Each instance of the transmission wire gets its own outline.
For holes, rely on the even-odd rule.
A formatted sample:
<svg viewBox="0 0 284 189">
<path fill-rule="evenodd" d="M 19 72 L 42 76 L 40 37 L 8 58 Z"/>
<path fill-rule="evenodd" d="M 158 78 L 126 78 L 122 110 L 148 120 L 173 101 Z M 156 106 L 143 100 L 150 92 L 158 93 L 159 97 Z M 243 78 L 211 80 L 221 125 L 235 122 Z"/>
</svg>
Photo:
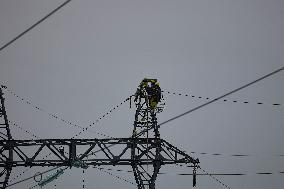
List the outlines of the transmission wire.
<svg viewBox="0 0 284 189">
<path fill-rule="evenodd" d="M 76 126 L 82 128 L 82 132 L 81 130 L 79 133 L 72 137 L 72 139 L 80 135 L 85 129 L 85 131 L 87 130 L 90 132 L 94 133 L 99 134 L 106 137 L 113 138 L 109 136 L 101 133 L 89 131 L 87 126 L 87 128 L 85 128 L 80 126 L 73 123 L 62 118 L 61 119 L 57 116 L 53 114 L 47 112 L 43 109 L 39 107 L 34 105 L 29 101 L 22 98 L 12 91 L 7 88 L 6 86 L 2 85 L 1 84 L 1 88 L 2 88 L 8 91 L 8 92 L 22 101 L 36 108 L 37 110 L 48 113 L 48 115 L 52 116 L 52 117 L 60 120 L 64 122 L 64 123 L 68 123 L 69 125 Z M 125 102 L 129 100 L 129 98 L 128 98 L 122 102 L 121 103 L 110 110 L 102 116 L 97 119 L 96 122 L 98 122 L 103 118 L 110 114 L 110 113 L 116 109 L 120 106 L 124 104 Z M 11 123 L 15 126 L 19 128 L 27 133 L 31 134 L 33 137 L 38 138 L 37 136 L 19 126 L 18 124 L 8 121 Z M 21 173 L 19 174 L 11 180 L 14 180 L 20 176 L 25 173 L 31 169 L 26 169 Z M 44 159 L 48 157 L 51 153 L 44 157 Z M 95 122 L 90 125 L 89 126 L 89 127 L 95 124 Z"/>
<path fill-rule="evenodd" d="M 224 99 L 223 102 L 232 102 L 236 103 L 249 104 L 264 105 L 266 104 L 267 105 L 278 106 L 282 106 L 282 104 L 280 103 L 271 103 L 257 102 L 253 103 L 248 101 L 238 100 L 236 100 Z M 204 99 L 208 100 L 213 98 L 198 96 L 194 95 L 184 94 L 176 92 L 172 92 L 163 90 L 162 92 L 166 92 L 164 93 L 169 94 L 180 96 L 191 97 L 193 98 Z"/>
<path fill-rule="evenodd" d="M 281 68 L 274 71 L 259 78 L 242 86 L 220 96 L 203 104 L 198 106 L 183 113 L 173 117 L 159 124 L 158 127 L 159 127 L 165 124 L 175 120 L 186 115 L 202 108 L 219 100 L 225 97 L 237 92 L 254 84 L 258 82 L 275 74 L 284 70 L 284 67 L 281 67 Z M 149 130 L 153 129 L 154 128 L 152 127 L 145 129 L 141 131 L 141 132 L 137 134 L 138 138 L 140 136 Z"/>
<path fill-rule="evenodd" d="M 21 97 L 11 90 L 6 86 L 5 85 L 1 85 L 1 88 L 5 89 L 8 92 L 12 95 L 14 96 L 22 102 L 23 102 L 33 107 L 39 111 L 46 113 L 51 117 L 60 121 L 70 126 L 74 126 L 75 127 L 83 129 L 77 134 L 73 137 L 76 137 L 83 133 L 85 131 L 87 131 L 91 133 L 97 134 L 104 137 L 108 137 L 111 138 L 110 136 L 96 131 L 89 130 L 90 127 L 96 124 L 104 118 L 109 115 L 115 110 L 117 109 L 130 99 L 130 97 L 127 98 L 120 103 L 115 106 L 108 111 L 97 119 L 97 120 L 86 127 L 83 127 L 79 125 L 65 119 L 61 118 L 57 115 L 49 112 L 38 106 L 34 105 L 31 101 Z"/>
<path fill-rule="evenodd" d="M 85 170 L 83 168 L 82 173 L 83 177 L 82 182 L 82 188 L 84 189 L 85 187 L 85 176 L 84 178 L 85 174 Z"/>
<path fill-rule="evenodd" d="M 30 131 L 27 130 L 20 126 L 14 121 L 12 121 L 8 120 L 9 123 L 18 128 L 24 132 L 28 134 L 37 139 L 39 139 L 39 137 L 34 134 Z"/>
<path fill-rule="evenodd" d="M 61 167 L 57 167 L 52 169 L 51 169 L 44 172 L 44 173 L 48 173 L 49 172 L 57 169 L 57 170 Z M 36 185 L 35 185 L 29 188 L 30 189 L 34 188 L 40 185 L 38 184 Z M 61 170 L 65 171 L 68 167 L 66 167 Z M 29 177 L 29 179 L 34 178 L 34 175 L 33 177 Z M 41 174 L 43 173 L 42 171 Z M 26 180 L 25 179 L 25 181 L 26 181 Z M 56 185 L 55 184 L 55 186 L 56 186 Z"/>
<path fill-rule="evenodd" d="M 39 137 L 27 130 L 20 126 L 16 123 L 13 121 L 8 120 L 8 122 L 16 127 L 29 134 L 33 137 L 37 139 L 39 139 Z M 17 176 L 12 178 L 10 181 L 13 180 L 17 179 L 18 177 L 25 173 L 29 170 L 31 169 L 26 169 L 19 174 L 17 174 Z"/>
<path fill-rule="evenodd" d="M 19 39 L 34 28 L 41 23 L 51 16 L 66 5 L 72 0 L 67 0 L 55 9 L 49 13 L 41 19 L 27 29 L 11 40 L 5 44 L 1 47 L 0 48 L 0 54 L 1 52 L 2 51 L 13 43 L 17 40 Z"/>
<path fill-rule="evenodd" d="M 221 99 L 227 96 L 245 88 L 264 79 L 273 75 L 281 71 L 283 71 L 284 67 L 281 68 L 264 76 L 249 83 L 238 88 L 223 95 L 208 102 L 190 110 L 184 113 L 174 117 L 158 125 L 159 126 L 160 126 L 174 120 L 187 114 L 197 110 L 216 101 Z M 221 182 L 217 179 L 211 175 L 212 179 L 213 178 L 222 184 L 222 182 Z M 199 167 L 201 170 L 207 174 L 209 174 L 204 170 Z M 225 187 L 230 188 L 227 185 L 223 184 Z M 140 134 L 146 131 L 144 129 L 143 131 L 138 134 Z M 112 145 L 111 145 L 107 147 L 114 146 Z M 150 127 L 149 131 L 151 129 Z M 146 130 L 147 132 L 147 129 Z"/>
<path fill-rule="evenodd" d="M 250 175 L 250 173 L 209 173 L 207 172 L 203 174 L 199 173 L 198 173 L 195 175 L 204 176 L 241 176 Z M 270 172 L 259 172 L 253 173 L 251 174 L 264 175 L 269 175 L 284 174 L 284 171 L 280 171 L 278 172 L 274 172 L 276 173 Z M 133 171 L 127 170 L 117 169 L 103 168 L 93 167 L 102 170 L 114 171 L 121 172 L 133 173 Z M 35 177 L 33 176 L 32 176 L 8 185 L 7 187 L 9 187 L 16 184 L 23 182 L 24 182 L 33 178 Z M 173 175 L 182 176 L 189 176 L 194 175 L 191 173 L 173 173 L 175 174 Z M 45 174 L 52 171 L 60 168 L 61 167 L 56 167 L 54 168 L 53 168 L 43 172 L 41 172 L 41 174 Z M 173 174 L 172 172 L 160 172 L 157 174 L 162 175 L 169 174 Z M 181 164 L 180 166 L 182 166 Z"/>
<path fill-rule="evenodd" d="M 284 174 L 284 171 L 281 171 L 277 172 L 258 172 L 252 173 L 248 172 L 244 173 L 209 173 L 209 175 L 204 173 L 205 174 L 199 173 L 197 173 L 197 175 L 204 176 L 214 175 L 217 176 L 239 176 L 256 175 L 275 175 Z M 164 172 L 160 172 L 157 174 L 165 175 L 169 174 L 170 175 L 185 176 L 189 176 L 194 174 L 190 173 L 182 173 Z M 124 172 L 129 173 L 133 173 L 133 171 L 120 169 L 103 168 L 99 168 L 102 169 L 111 171 Z M 191 166 L 184 166 L 187 167 L 193 167 Z"/>
<path fill-rule="evenodd" d="M 224 186 L 225 188 L 230 189 L 231 189 L 228 185 L 223 183 L 220 179 L 218 179 L 214 176 L 203 169 L 198 165 L 199 170 L 200 169 L 206 174 L 212 178 L 220 184 Z"/>
<path fill-rule="evenodd" d="M 127 101 L 131 99 L 129 97 L 127 98 L 118 105 L 113 108 L 106 113 L 102 116 L 97 119 L 97 120 L 81 130 L 79 133 L 74 136 L 75 137 L 76 137 L 83 133 L 83 132 L 88 130 L 89 128 L 97 123 L 102 119 L 111 113 L 120 106 L 127 102 Z M 109 136 L 106 135 L 107 137 L 112 138 L 114 138 Z"/>
<path fill-rule="evenodd" d="M 133 185 L 137 185 L 132 182 L 122 178 L 109 172 L 102 168 L 94 167 L 96 168 L 103 172 L 104 172 L 118 179 L 126 182 Z"/>
<path fill-rule="evenodd" d="M 77 124 L 73 123 L 72 122 L 65 119 L 61 118 L 57 115 L 52 113 L 50 113 L 42 108 L 40 108 L 40 107 L 33 104 L 32 102 L 21 97 L 11 90 L 6 87 L 8 86 L 1 85 L 1 87 L 7 91 L 12 95 L 19 99 L 20 101 L 25 103 L 33 107 L 39 111 L 43 112 L 47 114 L 51 117 L 60 121 L 67 125 L 72 126 L 83 129 L 85 129 L 85 128 Z M 109 137 L 108 135 L 102 134 L 102 133 L 90 130 L 88 130 L 88 132 L 100 135 L 100 136 Z"/>
<path fill-rule="evenodd" d="M 9 187 L 20 183 L 31 179 L 35 177 L 33 176 L 26 178 L 16 182 L 12 183 L 6 186 Z M 41 172 L 42 175 L 57 169 L 59 168 L 57 167 L 50 169 L 46 171 Z"/>
<path fill-rule="evenodd" d="M 19 39 L 34 28 L 48 18 L 55 13 L 60 9 L 69 3 L 72 0 L 67 0 L 58 7 L 52 11 L 44 17 L 37 22 L 21 33 L 10 41 L 5 44 L 1 47 L 0 48 L 0 52 L 2 51 L 13 43 L 17 40 Z M 58 116 L 54 116 L 55 118 Z M 85 129 L 88 130 L 88 128 Z M 63 119 L 62 121 L 64 121 Z"/>
<path fill-rule="evenodd" d="M 119 107 L 119 105 L 116 106 L 102 116 L 97 119 L 96 122 L 99 122 L 100 120 L 110 114 L 111 112 Z M 38 138 L 37 136 L 33 134 L 28 131 L 25 130 L 17 124 L 10 122 L 14 125 L 21 129 L 30 134 L 34 137 Z M 22 99 L 17 95 L 8 89 L 7 88 L 6 86 L 1 85 L 1 87 L 7 90 L 9 90 L 8 92 L 12 93 L 15 96 L 19 98 L 23 101 L 24 101 L 23 97 Z M 31 169 L 28 169 L 24 170 L 21 174 L 17 175 L 18 176 L 12 179 L 13 180 L 17 178 L 29 170 Z M 74 138 L 83 132 L 83 131 L 88 129 L 89 128 L 84 129 L 83 127 L 83 130 L 74 136 L 73 135 L 72 139 Z M 122 105 L 130 99 L 131 98 L 127 98 L 127 99 L 120 103 L 120 105 Z M 55 170 L 53 169 L 51 169 L 45 172 L 43 173 L 45 173 Z M 36 106 L 37 108 L 37 109 L 42 111 L 43 109 Z M 52 154 L 50 153 L 44 157 L 44 159 L 50 155 Z M 89 127 L 95 124 L 95 122 L 89 125 Z M 112 138 L 114 138 L 107 135 L 102 134 L 105 136 L 108 136 L 108 137 Z M 14 183 L 12 185 L 19 183 L 21 181 Z M 54 169 L 59 169 L 61 167 L 57 167 L 57 168 Z M 28 179 L 24 179 L 25 182 Z M 27 104 L 33 104 L 27 101 L 28 102 L 30 103 Z M 7 186 L 11 186 L 11 184 L 9 185 Z M 34 177 L 29 177 L 32 178 Z M 38 185 L 34 186 L 35 187 Z M 68 168 L 67 166 L 66 168 Z"/>
<path fill-rule="evenodd" d="M 115 109 L 119 107 L 118 105 L 112 109 L 103 116 L 99 118 L 98 120 L 97 118 L 97 121 L 103 119 L 101 118 L 106 116 L 105 115 L 107 115 Z M 27 169 L 25 170 L 19 175 L 17 175 L 16 179 L 17 178 L 29 170 L 31 169 Z M 127 98 L 127 99 L 120 103 L 120 105 L 124 104 L 128 99 L 129 101 L 129 98 Z M 45 158 L 49 156 L 50 155 L 52 154 L 50 153 L 43 158 Z M 55 170 L 53 169 L 48 170 L 50 171 L 46 171 L 49 172 Z M 78 134 L 74 136 L 71 138 L 76 138 L 74 137 L 78 136 Z M 55 168 L 57 169 L 61 168 L 59 167 Z M 92 125 L 91 123 L 90 127 Z M 92 154 L 88 155 L 89 156 Z M 29 177 L 32 178 L 34 177 Z M 25 178 L 24 181 L 26 180 Z M 109 135 L 108 137 L 110 137 Z M 111 138 L 113 138 L 112 136 Z M 67 166 L 66 168 L 68 168 Z M 18 181 L 17 183 L 19 183 Z M 13 184 L 14 186 L 14 183 Z"/>
<path fill-rule="evenodd" d="M 284 67 L 281 67 L 281 68 L 267 74 L 253 81 L 238 88 L 231 91 L 212 100 L 194 108 L 181 114 L 174 117 L 170 119 L 165 121 L 158 125 L 158 127 L 181 117 L 185 115 L 195 111 L 204 107 L 223 98 L 241 90 L 260 81 L 273 75 L 279 72 L 283 71 Z M 140 136 L 149 130 L 154 129 L 151 127 L 146 129 L 145 129 L 141 131 L 141 132 L 137 134 L 138 138 Z M 107 148 L 111 147 L 116 145 L 117 144 L 114 144 L 107 146 Z M 101 151 L 102 150 L 99 150 L 94 153 Z M 241 155 L 240 153 L 239 155 Z M 236 156 L 238 156 L 237 154 Z"/>
</svg>

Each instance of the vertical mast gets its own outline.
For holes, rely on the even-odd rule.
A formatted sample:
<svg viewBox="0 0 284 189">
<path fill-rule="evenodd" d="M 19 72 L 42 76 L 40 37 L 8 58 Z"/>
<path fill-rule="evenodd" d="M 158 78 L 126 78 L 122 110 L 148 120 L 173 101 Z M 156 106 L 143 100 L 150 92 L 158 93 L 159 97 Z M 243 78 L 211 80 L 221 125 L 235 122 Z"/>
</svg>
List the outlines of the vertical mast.
<svg viewBox="0 0 284 189">
<path fill-rule="evenodd" d="M 137 185 L 139 189 L 155 189 L 155 181 L 158 173 L 161 166 L 161 144 L 160 135 L 157 122 L 156 114 L 162 111 L 162 107 L 157 106 L 160 102 L 162 97 L 161 90 L 159 84 L 156 79 L 148 79 L 144 78 L 138 87 L 135 95 L 136 111 L 135 116 L 134 127 L 132 136 L 133 140 L 131 157 L 132 161 L 132 167 Z M 137 147 L 136 140 L 145 140 L 146 145 Z M 149 138 L 154 138 L 154 145 L 153 143 L 149 145 Z M 138 135 L 140 132 L 147 130 L 143 135 Z M 153 128 L 153 132 L 149 132 L 148 128 Z M 144 161 L 146 162 L 146 164 L 140 163 Z M 148 147 L 151 146 L 151 149 Z"/>
<path fill-rule="evenodd" d="M 143 135 L 145 138 L 145 134 L 149 136 L 147 137 L 151 137 L 160 138 L 157 122 L 156 114 L 161 112 L 164 108 L 158 106 L 162 99 L 162 95 L 161 90 L 159 84 L 156 79 L 145 79 L 147 78 L 143 79 L 136 91 L 135 95 L 136 111 L 134 125 L 133 133 L 132 137 L 134 137 L 135 138 L 137 134 L 149 128 L 154 128 L 154 133 L 151 133 L 147 132 Z"/>
</svg>

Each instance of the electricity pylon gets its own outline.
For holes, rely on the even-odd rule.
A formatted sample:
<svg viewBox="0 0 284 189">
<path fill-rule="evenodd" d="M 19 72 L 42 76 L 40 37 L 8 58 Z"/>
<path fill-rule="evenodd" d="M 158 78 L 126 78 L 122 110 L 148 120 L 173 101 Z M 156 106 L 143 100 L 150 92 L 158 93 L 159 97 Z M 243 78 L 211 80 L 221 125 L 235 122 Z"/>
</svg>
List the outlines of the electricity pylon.
<svg viewBox="0 0 284 189">
<path fill-rule="evenodd" d="M 0 87 L 0 97 L 1 101 L 0 114 L 1 121 L 0 160 L 0 166 L 3 170 L 0 174 L 1 181 L 0 189 L 5 189 L 7 185 L 12 168 L 21 166 L 28 167 L 39 166 L 43 167 L 58 166 L 62 166 L 86 168 L 92 166 L 96 167 L 110 165 L 114 166 L 121 165 L 128 165 L 132 167 L 138 189 L 155 189 L 155 182 L 161 166 L 169 164 L 189 164 L 188 167 L 193 167 L 193 187 L 196 183 L 196 169 L 200 161 L 192 157 L 166 141 L 160 138 L 159 129 L 157 122 L 156 114 L 161 112 L 163 108 L 161 106 L 162 93 L 156 79 L 144 79 L 139 86 L 136 92 L 134 101 L 137 109 L 135 115 L 134 128 L 131 137 L 127 138 L 85 139 L 51 139 L 29 140 L 14 140 L 11 136 L 7 117 L 4 104 L 4 98 Z M 40 184 L 45 185 L 50 180 L 46 180 Z M 60 174 L 58 173 L 53 177 L 55 178 Z M 153 133 L 149 131 L 153 129 Z"/>
</svg>

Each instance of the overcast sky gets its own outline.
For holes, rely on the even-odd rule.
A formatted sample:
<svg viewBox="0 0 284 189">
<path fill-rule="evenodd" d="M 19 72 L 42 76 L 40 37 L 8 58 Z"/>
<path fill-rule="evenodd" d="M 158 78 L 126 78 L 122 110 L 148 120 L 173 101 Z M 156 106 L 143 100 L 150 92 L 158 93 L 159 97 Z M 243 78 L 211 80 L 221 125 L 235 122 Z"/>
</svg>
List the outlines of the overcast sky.
<svg viewBox="0 0 284 189">
<path fill-rule="evenodd" d="M 86 126 L 93 122 L 100 116 L 135 92 L 137 86 L 144 77 L 157 78 L 163 90 L 204 97 L 197 98 L 165 94 L 165 110 L 158 115 L 158 121 L 161 122 L 206 102 L 206 97 L 214 98 L 284 66 L 284 0 L 155 0 L 73 0 L 69 4 L 0 53 L 0 82 L 20 96 L 27 99 L 47 111 L 82 126 Z M 196 158 L 200 158 L 201 166 L 210 173 L 246 173 L 246 176 L 216 176 L 233 189 L 282 189 L 284 174 L 279 174 L 284 168 L 284 157 L 275 155 L 284 154 L 284 131 L 283 122 L 284 106 L 273 106 L 274 103 L 284 104 L 284 71 L 273 76 L 228 97 L 229 102 L 218 101 L 201 109 L 162 126 L 161 137 L 188 153 L 192 151 L 224 154 L 220 156 L 190 154 Z M 56 0 L 0 0 L 0 47 L 60 5 L 64 1 Z M 41 138 L 70 138 L 79 131 L 20 101 L 5 91 L 8 118 Z M 82 170 L 73 168 L 53 183 L 46 185 L 46 189 L 59 189 L 82 188 L 82 178 L 85 178 L 86 188 L 92 189 L 116 188 L 114 189 L 137 188 L 130 184 L 116 179 L 103 172 L 90 168 L 82 176 Z M 129 104 L 125 104 L 92 129 L 116 137 L 128 137 L 132 131 L 135 109 L 129 109 Z M 175 166 L 165 167 L 160 170 L 171 174 L 159 176 L 156 182 L 156 188 L 170 189 L 174 188 L 185 189 L 191 188 L 192 176 L 177 176 L 173 173 L 191 173 L 191 170 Z M 224 187 L 208 176 L 198 176 L 197 188 L 220 189 Z M 17 139 L 33 139 L 30 135 L 11 125 L 13 137 Z M 11 187 L 11 189 L 27 189 L 36 183 L 32 180 Z M 21 175 L 18 179 L 33 176 L 36 172 L 49 168 L 33 168 Z M 134 182 L 134 176 L 130 173 L 113 173 Z M 235 153 L 253 154 L 249 157 L 229 157 Z M 15 177 L 26 168 L 13 169 L 11 177 Z M 90 133 L 84 133 L 81 138 L 95 138 L 100 136 Z M 277 173 L 272 175 L 257 175 L 256 172 L 272 172 Z M 119 167 L 129 171 L 131 167 Z M 233 100 L 241 101 L 234 104 Z M 240 103 L 247 100 L 248 104 Z M 265 103 L 258 106 L 258 102 Z"/>
</svg>

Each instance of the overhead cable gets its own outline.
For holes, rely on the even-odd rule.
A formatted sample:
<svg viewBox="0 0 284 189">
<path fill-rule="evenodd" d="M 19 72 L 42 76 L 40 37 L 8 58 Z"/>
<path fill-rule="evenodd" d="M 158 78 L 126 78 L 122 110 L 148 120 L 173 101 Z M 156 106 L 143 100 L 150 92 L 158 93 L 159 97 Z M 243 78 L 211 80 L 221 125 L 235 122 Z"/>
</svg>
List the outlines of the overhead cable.
<svg viewBox="0 0 284 189">
<path fill-rule="evenodd" d="M 278 69 L 263 76 L 242 86 L 228 92 L 220 96 L 198 106 L 183 113 L 173 117 L 163 122 L 158 125 L 159 127 L 170 122 L 175 120 L 188 114 L 200 109 L 204 107 L 228 96 L 241 90 L 250 86 L 267 78 L 274 75 L 279 72 L 283 71 L 284 69 L 284 67 L 282 67 Z M 146 129 L 137 134 L 138 137 L 145 133 L 146 132 L 154 128 L 151 127 Z"/>
<path fill-rule="evenodd" d="M 0 54 L 1 52 L 2 51 L 13 43 L 17 40 L 19 39 L 34 28 L 44 21 L 55 13 L 69 3 L 72 0 L 68 0 L 62 3 L 62 4 L 52 11 L 45 16 L 34 24 L 24 31 L 8 42 L 1 47 L 0 48 Z"/>
<path fill-rule="evenodd" d="M 96 124 L 104 118 L 111 114 L 113 111 L 117 109 L 122 105 L 130 99 L 128 98 L 127 98 L 119 104 L 115 106 L 108 111 L 97 119 L 97 120 L 86 127 L 81 126 L 63 118 L 53 113 L 51 113 L 40 107 L 31 102 L 31 101 L 17 95 L 14 91 L 10 90 L 7 86 L 1 85 L 1 89 L 2 88 L 12 95 L 14 96 L 22 102 L 27 104 L 33 107 L 39 111 L 47 114 L 51 117 L 60 121 L 67 125 L 75 127 L 82 129 L 79 133 L 74 136 L 75 137 L 79 136 L 81 134 L 85 131 L 105 137 L 110 137 L 110 136 L 96 131 L 90 130 L 88 128 Z"/>
<path fill-rule="evenodd" d="M 284 105 L 280 103 L 271 103 L 259 102 L 261 101 L 257 102 L 253 102 L 242 100 L 237 100 L 223 99 L 223 102 L 231 102 L 235 103 L 248 104 L 263 105 L 280 106 Z M 164 94 L 168 94 L 172 95 L 181 96 L 189 97 L 199 99 L 204 99 L 208 100 L 213 98 L 210 97 L 207 97 L 201 96 L 190 94 L 184 94 L 176 92 L 164 91 L 163 90 Z"/>
</svg>

